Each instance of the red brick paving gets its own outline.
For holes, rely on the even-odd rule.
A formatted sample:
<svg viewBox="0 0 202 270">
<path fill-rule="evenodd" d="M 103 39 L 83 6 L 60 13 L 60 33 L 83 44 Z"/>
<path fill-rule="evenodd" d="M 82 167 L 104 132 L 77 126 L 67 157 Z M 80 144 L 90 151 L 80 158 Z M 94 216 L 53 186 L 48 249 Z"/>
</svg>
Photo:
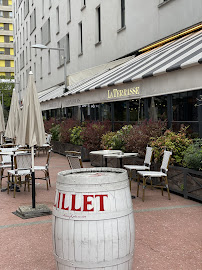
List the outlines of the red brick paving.
<svg viewBox="0 0 202 270">
<path fill-rule="evenodd" d="M 163 198 L 159 190 L 151 190 L 146 190 L 145 203 L 142 202 L 141 197 L 137 198 L 133 200 L 135 215 L 136 234 L 135 237 L 135 256 L 133 269 L 148 270 L 202 270 L 202 204 L 171 194 L 171 200 L 168 201 L 166 191 Z M 25 191 L 21 187 L 21 192 L 16 194 L 14 199 L 11 191 L 9 195 L 5 192 L 0 192 L 0 270 L 56 270 L 52 249 L 52 237 L 51 216 L 40 217 L 24 220 L 11 213 L 17 209 L 19 205 L 31 205 L 31 192 Z M 63 170 L 69 169 L 66 158 L 57 154 L 53 154 L 50 163 L 50 171 L 52 187 L 47 191 L 45 181 L 39 180 L 36 181 L 36 203 L 40 203 L 45 204 L 52 209 L 55 193 L 55 188 L 57 173 Z M 41 165 L 45 162 L 45 155 L 41 155 L 36 160 L 36 164 Z M 132 184 L 132 194 L 136 195 L 136 183 Z M 84 167 L 89 167 L 91 163 L 84 163 Z M 6 179 L 3 179 L 3 185 L 6 186 Z M 140 196 L 142 192 L 140 188 Z"/>
</svg>

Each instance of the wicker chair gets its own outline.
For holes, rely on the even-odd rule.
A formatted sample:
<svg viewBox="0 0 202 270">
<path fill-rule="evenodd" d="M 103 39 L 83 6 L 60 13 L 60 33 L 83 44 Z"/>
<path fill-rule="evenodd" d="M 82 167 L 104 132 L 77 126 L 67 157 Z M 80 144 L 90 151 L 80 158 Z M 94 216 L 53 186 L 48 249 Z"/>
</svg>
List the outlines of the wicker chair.
<svg viewBox="0 0 202 270">
<path fill-rule="evenodd" d="M 163 189 L 166 188 L 168 193 L 168 198 L 170 201 L 170 195 L 167 177 L 167 174 L 169 162 L 172 154 L 172 152 L 168 151 L 165 150 L 164 153 L 162 163 L 160 169 L 160 171 L 137 171 L 138 177 L 138 184 L 137 193 L 137 197 L 139 196 L 139 192 L 140 178 L 141 176 L 143 179 L 143 192 L 142 201 L 144 201 L 146 185 L 147 180 L 150 179 L 151 183 L 151 187 L 153 187 L 160 188 L 162 192 L 162 197 L 163 195 Z M 156 185 L 152 185 L 152 178 L 160 178 L 161 181 L 160 184 Z M 163 183 L 164 181 L 164 185 Z"/>
<path fill-rule="evenodd" d="M 73 151 L 66 151 L 67 154 L 66 155 L 70 168 L 71 169 L 78 169 L 83 168 L 83 166 L 81 156 L 81 152 Z"/>
<path fill-rule="evenodd" d="M 135 175 L 137 171 L 141 171 L 150 170 L 150 168 L 152 157 L 152 152 L 153 152 L 152 148 L 147 146 L 146 149 L 146 153 L 144 163 L 144 165 L 124 165 L 124 168 L 129 172 L 130 188 L 131 189 L 132 173 L 132 171 L 135 171 Z"/>
<path fill-rule="evenodd" d="M 24 190 L 26 190 L 26 185 L 28 182 L 28 191 L 30 191 L 29 186 L 29 181 L 31 177 L 31 172 L 32 160 L 31 153 L 23 152 L 25 153 L 19 152 L 21 153 L 16 153 L 14 157 L 15 167 L 15 169 L 13 170 L 8 170 L 8 181 L 7 192 L 9 195 L 9 189 L 10 185 L 14 185 L 14 191 L 13 196 L 15 199 L 16 187 L 18 183 L 21 187 L 22 182 L 21 179 L 23 175 L 25 178 L 24 184 L 25 184 Z M 14 176 L 14 182 L 13 184 L 12 180 L 11 176 Z"/>
<path fill-rule="evenodd" d="M 41 171 L 46 175 L 43 177 L 39 178 L 39 177 L 35 177 L 35 179 L 47 180 L 46 181 L 47 187 L 47 191 L 49 187 L 48 186 L 52 187 L 51 186 L 50 179 L 49 171 L 49 167 L 50 157 L 52 149 L 49 149 L 47 154 L 47 158 L 45 166 L 34 166 L 34 168 L 35 172 L 40 171 Z M 36 176 L 36 174 L 34 175 Z"/>
</svg>

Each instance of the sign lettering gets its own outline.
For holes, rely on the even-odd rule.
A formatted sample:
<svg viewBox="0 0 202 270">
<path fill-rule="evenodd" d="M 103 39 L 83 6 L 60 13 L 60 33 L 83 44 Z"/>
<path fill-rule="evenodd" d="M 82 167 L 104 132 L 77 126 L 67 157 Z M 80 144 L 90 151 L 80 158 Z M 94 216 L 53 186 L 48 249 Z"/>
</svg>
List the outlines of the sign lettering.
<svg viewBox="0 0 202 270">
<path fill-rule="evenodd" d="M 99 211 L 105 211 L 104 206 L 104 199 L 105 197 L 108 198 L 108 196 L 107 194 L 97 195 L 85 195 L 85 193 L 82 197 L 82 201 L 78 208 L 76 208 L 76 194 L 71 194 L 70 197 L 70 205 L 67 205 L 68 198 L 67 194 L 64 194 L 60 192 L 59 191 L 58 196 L 56 202 L 54 206 L 55 207 L 58 209 L 64 210 L 69 211 L 67 210 L 82 212 L 94 212 L 93 202 L 98 196 L 99 200 Z"/>
<path fill-rule="evenodd" d="M 108 99 L 115 98 L 123 97 L 125 96 L 138 95 L 140 94 L 139 89 L 139 87 L 134 87 L 132 88 L 131 88 L 119 90 L 118 89 L 108 90 Z"/>
</svg>

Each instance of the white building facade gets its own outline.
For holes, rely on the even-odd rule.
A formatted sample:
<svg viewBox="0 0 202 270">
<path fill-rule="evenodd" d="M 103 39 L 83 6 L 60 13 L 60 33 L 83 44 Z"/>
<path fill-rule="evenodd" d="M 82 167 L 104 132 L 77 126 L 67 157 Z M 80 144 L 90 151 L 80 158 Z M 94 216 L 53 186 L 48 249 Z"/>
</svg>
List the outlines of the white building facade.
<svg viewBox="0 0 202 270">
<path fill-rule="evenodd" d="M 113 127 L 117 124 L 133 123 L 139 119 L 149 118 L 149 111 L 152 96 L 157 108 L 158 119 L 168 120 L 169 126 L 178 127 L 183 123 L 190 125 L 191 131 L 202 135 L 202 106 L 194 106 L 202 93 L 202 4 L 201 0 L 94 0 L 16 0 L 13 4 L 15 61 L 15 78 L 20 84 L 20 88 L 23 96 L 25 92 L 29 70 L 33 71 L 38 91 L 41 95 L 41 108 L 50 116 L 57 116 L 57 110 L 63 108 L 65 118 L 80 114 L 84 119 L 97 120 L 111 119 Z M 64 76 L 64 56 L 62 52 L 51 50 L 43 50 L 31 48 L 34 44 L 42 44 L 50 48 L 64 48 L 66 56 L 66 76 Z M 69 92 L 64 93 L 64 82 L 66 78 Z"/>
<path fill-rule="evenodd" d="M 64 81 L 64 74 L 62 62 L 57 51 L 39 50 L 29 48 L 34 44 L 43 44 L 49 47 L 63 47 L 66 43 L 67 63 L 67 75 L 105 63 L 125 56 L 147 45 L 198 23 L 202 20 L 202 0 L 197 0 L 193 1 L 187 0 L 169 0 L 165 1 L 161 0 L 112 0 L 108 1 L 104 0 L 13 0 L 15 60 L 15 79 L 20 82 L 22 91 L 26 89 L 28 71 L 32 70 L 36 79 L 37 88 L 39 92 L 52 87 Z"/>
</svg>

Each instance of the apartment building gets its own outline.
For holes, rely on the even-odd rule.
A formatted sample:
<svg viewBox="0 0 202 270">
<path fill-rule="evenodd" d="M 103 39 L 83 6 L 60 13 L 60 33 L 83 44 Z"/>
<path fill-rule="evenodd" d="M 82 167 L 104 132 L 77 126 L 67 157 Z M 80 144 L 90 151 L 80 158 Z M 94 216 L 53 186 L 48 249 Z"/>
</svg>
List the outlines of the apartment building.
<svg viewBox="0 0 202 270">
<path fill-rule="evenodd" d="M 0 76 L 2 76 L 9 77 L 14 76 L 14 58 L 13 37 L 13 25 L 12 0 L 0 0 Z"/>
<path fill-rule="evenodd" d="M 128 123 L 136 121 L 140 118 L 148 118 L 152 99 L 153 98 L 158 111 L 158 117 L 168 118 L 170 125 L 178 126 L 185 122 L 193 127 L 193 132 L 199 132 L 202 136 L 202 120 L 198 108 L 194 107 L 202 89 L 200 49 L 202 22 L 202 0 L 176 0 L 75 0 L 13 0 L 15 63 L 15 79 L 21 82 L 22 97 L 26 87 L 29 70 L 33 70 L 41 102 L 41 106 L 47 115 L 55 115 L 63 108 L 63 115 L 70 117 L 74 115 L 83 115 L 84 119 L 101 120 L 108 118 L 114 123 Z M 31 47 L 35 44 L 46 45 L 49 49 L 35 49 Z M 67 82 L 68 92 L 64 93 L 64 81 Z M 64 48 L 64 51 L 56 51 L 55 48 Z M 65 65 L 67 70 L 64 76 Z M 83 111 L 81 114 L 77 111 Z"/>
</svg>

